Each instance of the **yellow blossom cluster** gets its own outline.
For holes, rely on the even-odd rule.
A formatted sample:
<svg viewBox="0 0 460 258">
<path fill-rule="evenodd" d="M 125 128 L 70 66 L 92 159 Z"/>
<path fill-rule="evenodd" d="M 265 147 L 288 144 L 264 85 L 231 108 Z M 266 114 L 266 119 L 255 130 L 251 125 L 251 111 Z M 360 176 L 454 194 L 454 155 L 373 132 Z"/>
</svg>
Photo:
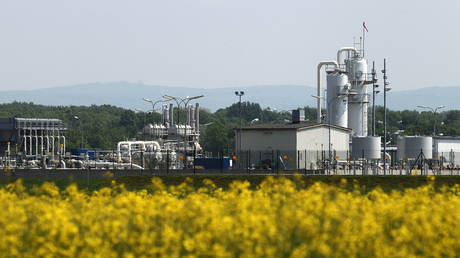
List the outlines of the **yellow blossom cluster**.
<svg viewBox="0 0 460 258">
<path fill-rule="evenodd" d="M 307 187 L 300 180 L 268 177 L 262 184 L 251 188 L 248 182 L 234 182 L 224 191 L 206 178 L 204 182 L 205 187 L 194 189 L 189 182 L 174 186 L 165 186 L 159 178 L 153 178 L 149 189 L 138 191 L 128 191 L 122 186 L 116 185 L 89 193 L 79 190 L 73 184 L 61 192 L 52 182 L 26 191 L 20 180 L 0 189 L 0 257 L 177 257 L 403 257 L 454 257 L 460 255 L 460 186 L 433 189 L 432 184 L 417 188 L 387 193 L 378 188 L 370 191 L 363 191 L 356 185 L 353 191 L 345 187 L 346 181 L 341 187 L 317 183 Z"/>
</svg>

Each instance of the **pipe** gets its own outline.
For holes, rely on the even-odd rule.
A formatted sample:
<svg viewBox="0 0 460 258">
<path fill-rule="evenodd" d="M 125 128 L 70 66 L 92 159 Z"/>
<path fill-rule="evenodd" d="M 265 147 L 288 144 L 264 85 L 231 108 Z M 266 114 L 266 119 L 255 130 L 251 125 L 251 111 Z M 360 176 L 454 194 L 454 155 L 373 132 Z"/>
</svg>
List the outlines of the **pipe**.
<svg viewBox="0 0 460 258">
<path fill-rule="evenodd" d="M 39 143 L 38 142 L 38 133 L 36 129 L 35 131 L 35 145 L 36 143 L 35 148 L 35 155 L 36 155 L 40 154 L 38 152 Z"/>
<path fill-rule="evenodd" d="M 197 141 L 198 139 L 200 130 L 199 111 L 199 103 L 196 103 L 195 108 L 195 131 L 197 135 Z"/>
<path fill-rule="evenodd" d="M 337 64 L 339 65 L 341 64 L 341 60 L 340 60 L 342 52 L 354 52 L 355 54 L 355 56 L 359 56 L 359 53 L 357 49 L 353 47 L 343 47 L 339 49 L 337 53 Z"/>
<path fill-rule="evenodd" d="M 172 102 L 169 106 L 169 111 L 170 125 L 173 126 L 174 124 L 174 108 Z"/>
<path fill-rule="evenodd" d="M 62 145 L 63 143 L 63 148 L 61 150 L 61 155 L 64 155 L 65 153 L 66 147 L 65 136 L 61 136 L 61 137 L 63 141 Z"/>
<path fill-rule="evenodd" d="M 318 123 L 321 123 L 321 70 L 322 66 L 327 65 L 334 65 L 337 70 L 338 66 L 338 63 L 335 61 L 322 61 L 324 62 L 320 62 L 317 67 L 317 103 L 317 119 Z"/>
<path fill-rule="evenodd" d="M 27 155 L 27 136 L 24 135 L 23 137 L 24 141 L 24 155 Z"/>
<path fill-rule="evenodd" d="M 192 117 L 191 112 L 192 112 L 191 107 L 192 106 L 188 106 L 186 107 L 187 111 L 187 124 L 185 124 L 190 126 L 191 124 Z"/>
<path fill-rule="evenodd" d="M 145 145 L 149 145 L 150 144 L 155 146 L 154 150 L 153 151 L 161 150 L 160 144 L 156 141 L 120 141 L 122 142 L 118 142 L 117 146 L 118 162 L 121 162 L 121 145 L 128 145 L 128 150 L 130 159 L 131 161 L 131 145 L 140 145 L 142 146 L 140 150 L 145 151 Z"/>
</svg>

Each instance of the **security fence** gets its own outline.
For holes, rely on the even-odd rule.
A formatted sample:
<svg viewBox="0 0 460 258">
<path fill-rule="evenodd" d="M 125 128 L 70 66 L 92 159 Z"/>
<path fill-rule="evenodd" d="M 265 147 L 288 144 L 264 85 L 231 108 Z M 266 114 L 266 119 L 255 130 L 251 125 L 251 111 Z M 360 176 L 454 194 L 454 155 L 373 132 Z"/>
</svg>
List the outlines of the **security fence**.
<svg viewBox="0 0 460 258">
<path fill-rule="evenodd" d="M 117 156 L 117 151 L 101 151 L 95 150 L 79 156 L 60 156 L 51 163 L 55 166 L 45 166 L 43 162 L 49 162 L 44 155 L 37 161 L 37 157 L 15 156 L 6 156 L 0 157 L 0 167 L 4 169 L 13 168 L 17 170 L 24 169 L 59 169 L 90 170 L 129 170 L 150 171 L 156 173 L 235 173 L 250 173 L 273 174 L 293 173 L 335 175 L 425 175 L 429 174 L 440 175 L 460 175 L 460 152 L 451 151 L 436 153 L 428 157 L 421 151 L 419 155 L 408 158 L 398 159 L 396 152 L 388 152 L 385 159 L 365 159 L 369 156 L 363 151 L 361 157 L 352 157 L 350 151 L 339 151 L 332 149 L 331 151 L 327 150 L 251 150 L 234 153 L 207 153 L 199 154 L 195 152 L 185 155 L 179 152 L 167 151 L 163 153 L 142 151 L 134 151 L 124 156 Z"/>
</svg>

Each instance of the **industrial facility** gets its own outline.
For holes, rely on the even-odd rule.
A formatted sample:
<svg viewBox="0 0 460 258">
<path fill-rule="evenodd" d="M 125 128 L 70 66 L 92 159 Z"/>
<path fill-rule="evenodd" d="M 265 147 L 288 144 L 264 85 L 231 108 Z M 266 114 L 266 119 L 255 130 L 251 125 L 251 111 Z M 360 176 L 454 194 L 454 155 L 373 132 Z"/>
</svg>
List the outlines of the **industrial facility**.
<svg viewBox="0 0 460 258">
<path fill-rule="evenodd" d="M 148 99 L 142 99 L 152 104 L 152 112 L 155 112 L 155 104 L 161 103 L 161 121 L 144 124 L 140 139 L 132 139 L 118 142 L 115 150 L 87 150 L 81 149 L 76 152 L 67 152 L 65 133 L 67 129 L 60 119 L 16 118 L 0 118 L 0 142 L 4 155 L 0 162 L 1 168 L 36 169 L 115 169 L 184 170 L 197 167 L 243 170 L 277 171 L 281 170 L 320 173 L 377 175 L 382 174 L 440 174 L 444 168 L 460 168 L 460 155 L 454 155 L 460 151 L 460 137 L 443 136 L 398 136 L 396 146 L 387 146 L 386 119 L 386 93 L 389 89 L 387 80 L 386 61 L 383 68 L 384 122 L 384 137 L 375 136 L 375 126 L 370 134 L 368 130 L 369 104 L 371 100 L 368 88 L 373 86 L 372 103 L 375 108 L 375 89 L 377 85 L 377 74 L 373 63 L 371 70 L 365 55 L 363 37 L 354 47 L 343 47 L 338 49 L 334 59 L 319 62 L 316 68 L 317 74 L 317 95 L 313 96 L 317 101 L 317 122 L 305 121 L 304 109 L 292 110 L 292 121 L 281 124 L 253 124 L 242 126 L 240 117 L 240 126 L 235 129 L 235 148 L 233 153 L 227 157 L 207 161 L 202 159 L 205 153 L 200 144 L 200 104 L 188 105 L 189 101 L 203 97 L 203 95 L 192 97 L 181 98 L 165 95 L 161 100 L 154 102 Z M 235 95 L 239 97 L 241 114 L 241 98 L 245 93 L 236 91 Z M 168 101 L 175 101 L 178 107 L 171 104 L 162 104 Z M 326 79 L 326 85 L 321 84 L 323 75 Z M 373 107 L 372 123 L 376 124 Z M 182 104 L 186 112 L 179 112 Z M 322 110 L 322 103 L 326 110 L 325 115 Z M 184 119 L 180 119 L 181 113 L 186 115 Z M 325 88 L 327 93 L 321 95 Z"/>
</svg>

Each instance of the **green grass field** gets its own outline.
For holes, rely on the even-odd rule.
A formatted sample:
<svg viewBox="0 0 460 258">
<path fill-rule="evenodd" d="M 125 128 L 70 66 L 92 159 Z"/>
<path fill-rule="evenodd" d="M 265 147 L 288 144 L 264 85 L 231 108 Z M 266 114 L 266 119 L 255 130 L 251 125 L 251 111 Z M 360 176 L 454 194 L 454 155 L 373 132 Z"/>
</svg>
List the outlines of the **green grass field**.
<svg viewBox="0 0 460 258">
<path fill-rule="evenodd" d="M 430 180 L 425 176 L 306 176 L 300 175 L 298 179 L 302 181 L 302 185 L 306 187 L 317 182 L 321 182 L 330 185 L 339 185 L 342 178 L 347 179 L 347 187 L 353 189 L 357 184 L 364 193 L 377 187 L 381 187 L 384 191 L 388 192 L 394 190 L 403 190 L 407 188 L 415 188 L 426 184 Z M 32 187 L 41 185 L 45 182 L 54 182 L 61 190 L 72 184 L 77 184 L 78 188 L 92 191 L 100 189 L 104 187 L 110 187 L 112 179 L 118 184 L 124 184 L 128 190 L 136 190 L 147 189 L 151 182 L 152 176 L 127 176 L 114 179 L 109 177 L 105 178 L 89 179 L 57 178 L 32 178 L 22 179 L 24 185 L 27 189 L 31 189 Z M 162 179 L 165 185 L 178 185 L 184 182 L 187 177 L 192 179 L 192 185 L 197 188 L 203 186 L 203 179 L 210 179 L 220 188 L 227 189 L 230 183 L 237 180 L 242 181 L 247 181 L 251 184 L 251 188 L 255 188 L 267 177 L 263 175 L 197 175 L 193 176 L 187 175 L 162 175 L 157 177 Z M 435 176 L 434 186 L 437 190 L 444 186 L 453 186 L 460 183 L 460 176 Z M 10 177 L 8 178 L 0 178 L 0 188 L 4 187 L 8 184 L 14 182 L 18 178 Z M 293 178 L 293 175 L 283 175 L 287 178 Z M 277 178 L 283 176 L 273 176 Z"/>
</svg>

